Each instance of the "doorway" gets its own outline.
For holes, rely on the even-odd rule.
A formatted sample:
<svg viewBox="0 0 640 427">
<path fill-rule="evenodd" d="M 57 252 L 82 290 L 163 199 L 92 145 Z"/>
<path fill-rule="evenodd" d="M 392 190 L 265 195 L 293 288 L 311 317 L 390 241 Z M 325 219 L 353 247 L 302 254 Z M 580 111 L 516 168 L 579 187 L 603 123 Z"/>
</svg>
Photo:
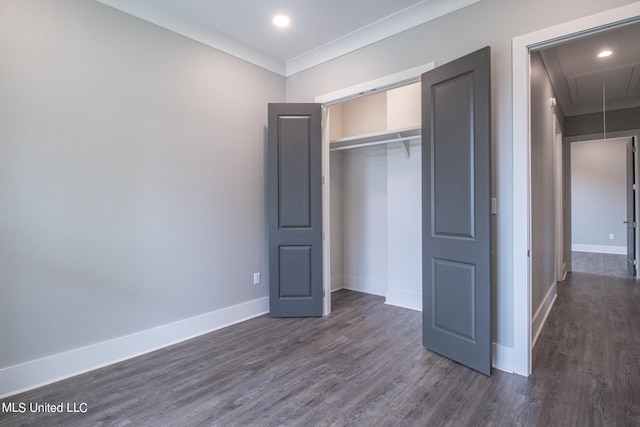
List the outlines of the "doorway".
<svg viewBox="0 0 640 427">
<path fill-rule="evenodd" d="M 404 212 L 395 211 L 388 215 L 379 215 L 368 223 L 358 221 L 358 217 L 368 209 L 387 210 L 388 196 L 406 201 L 406 196 L 393 189 L 400 185 L 388 180 L 387 167 L 398 169 L 410 163 L 415 168 L 415 162 L 420 162 L 419 141 L 420 106 L 419 85 L 421 75 L 434 68 L 434 63 L 428 63 L 408 70 L 317 97 L 315 101 L 323 104 L 323 177 L 323 228 L 325 232 L 323 248 L 323 316 L 331 313 L 331 291 L 346 288 L 386 296 L 386 303 L 412 309 L 421 309 L 421 293 L 401 292 L 390 292 L 388 276 L 390 264 L 392 273 L 398 263 L 416 264 L 404 258 L 393 257 L 397 262 L 387 263 L 388 245 L 396 245 L 396 239 L 405 233 L 394 233 L 390 240 L 387 224 L 401 226 L 404 222 L 393 219 Z M 344 214 L 344 191 L 363 189 L 364 193 L 353 193 L 359 200 L 349 200 L 349 206 L 353 208 Z M 366 251 L 367 238 L 374 239 L 384 247 Z M 350 224 L 358 226 L 349 231 L 352 235 L 345 248 L 343 236 L 345 229 Z M 418 292 L 421 288 L 420 263 L 418 259 L 417 270 Z M 352 268 L 345 270 L 345 252 Z M 376 171 L 385 171 L 385 176 L 376 175 Z M 417 183 L 420 187 L 418 168 Z M 421 213 L 419 209 L 417 215 L 419 220 Z M 371 274 L 361 274 L 368 270 Z"/>
<path fill-rule="evenodd" d="M 413 83 L 331 105 L 328 109 L 328 125 L 330 157 L 329 191 L 330 197 L 331 290 L 348 289 L 385 297 L 388 304 L 421 310 L 421 186 L 421 133 L 421 83 Z"/>
<path fill-rule="evenodd" d="M 626 147 L 631 138 L 615 138 L 575 142 L 571 143 L 571 159 L 572 251 L 572 272 L 578 272 L 612 277 L 631 278 L 627 266 L 627 193 L 626 164 L 627 151 Z"/>
<path fill-rule="evenodd" d="M 636 3 L 524 35 L 513 39 L 512 47 L 513 97 L 513 124 L 514 134 L 513 157 L 513 183 L 514 187 L 513 206 L 513 242 L 514 256 L 513 277 L 515 285 L 514 292 L 514 372 L 529 376 L 531 372 L 532 332 L 532 314 L 533 308 L 531 302 L 532 281 L 531 248 L 532 222 L 531 177 L 531 140 L 530 130 L 532 130 L 530 96 L 530 52 L 555 44 L 560 40 L 564 41 L 628 24 L 640 14 L 640 4 Z"/>
</svg>

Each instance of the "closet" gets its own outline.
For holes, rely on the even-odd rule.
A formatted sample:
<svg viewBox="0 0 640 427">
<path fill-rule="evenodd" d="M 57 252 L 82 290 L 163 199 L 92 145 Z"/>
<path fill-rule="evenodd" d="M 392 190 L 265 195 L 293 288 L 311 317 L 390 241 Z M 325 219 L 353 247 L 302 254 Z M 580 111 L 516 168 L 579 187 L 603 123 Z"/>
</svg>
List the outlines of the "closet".
<svg viewBox="0 0 640 427">
<path fill-rule="evenodd" d="M 330 208 L 331 290 L 343 288 L 384 296 L 387 303 L 420 310 L 422 305 L 421 214 L 421 103 L 420 82 L 357 98 L 330 106 L 328 113 L 328 127 L 330 154 Z"/>
</svg>

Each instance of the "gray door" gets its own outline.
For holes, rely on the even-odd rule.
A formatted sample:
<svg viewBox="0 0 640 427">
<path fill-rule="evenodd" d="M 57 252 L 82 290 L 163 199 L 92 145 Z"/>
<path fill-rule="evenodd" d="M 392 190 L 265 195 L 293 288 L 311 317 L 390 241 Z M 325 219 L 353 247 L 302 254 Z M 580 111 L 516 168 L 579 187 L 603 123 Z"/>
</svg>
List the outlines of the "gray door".
<svg viewBox="0 0 640 427">
<path fill-rule="evenodd" d="M 270 315 L 274 317 L 322 316 L 322 181 L 321 158 L 321 104 L 268 104 L 268 166 L 269 274 Z"/>
<path fill-rule="evenodd" d="M 422 115 L 423 261 L 423 343 L 426 348 L 488 375 L 491 371 L 491 303 L 490 292 L 491 280 L 490 257 L 491 247 L 490 210 L 490 47 L 481 50 L 425 73 L 422 77 Z"/>
<path fill-rule="evenodd" d="M 625 223 L 627 226 L 627 265 L 629 273 L 632 277 L 636 277 L 636 267 L 635 263 L 636 255 L 636 232 L 637 222 L 635 212 L 635 203 L 636 205 L 635 195 L 635 136 L 627 144 L 626 166 L 627 174 L 627 217 Z"/>
</svg>

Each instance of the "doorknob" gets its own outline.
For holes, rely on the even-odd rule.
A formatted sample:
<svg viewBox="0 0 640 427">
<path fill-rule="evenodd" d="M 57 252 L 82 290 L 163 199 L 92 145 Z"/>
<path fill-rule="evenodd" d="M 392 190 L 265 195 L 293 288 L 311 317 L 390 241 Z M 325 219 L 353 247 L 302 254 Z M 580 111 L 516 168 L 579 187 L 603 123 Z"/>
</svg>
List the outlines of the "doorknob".
<svg viewBox="0 0 640 427">
<path fill-rule="evenodd" d="M 628 224 L 629 222 L 625 220 L 626 221 L 623 221 L 624 224 Z"/>
</svg>

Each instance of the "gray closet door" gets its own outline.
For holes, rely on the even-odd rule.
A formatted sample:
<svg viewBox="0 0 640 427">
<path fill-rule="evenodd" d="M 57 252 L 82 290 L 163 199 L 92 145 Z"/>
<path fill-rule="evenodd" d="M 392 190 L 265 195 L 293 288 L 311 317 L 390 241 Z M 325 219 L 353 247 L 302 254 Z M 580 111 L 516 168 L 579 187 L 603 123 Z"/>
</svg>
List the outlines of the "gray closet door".
<svg viewBox="0 0 640 427">
<path fill-rule="evenodd" d="M 270 316 L 275 317 L 322 316 L 322 180 L 321 157 L 321 104 L 268 104 L 268 176 L 269 244 L 269 276 Z"/>
<path fill-rule="evenodd" d="M 425 73 L 422 77 L 423 138 L 422 159 L 423 207 L 423 343 L 426 348 L 488 375 L 491 371 L 491 301 L 490 294 L 491 278 L 490 259 L 491 243 L 490 214 L 490 47 L 481 50 Z"/>
<path fill-rule="evenodd" d="M 636 267 L 635 263 L 636 255 L 636 233 L 637 221 L 635 211 L 636 200 L 635 199 L 635 191 L 634 187 L 635 183 L 635 136 L 627 144 L 626 165 L 627 209 L 627 217 L 625 223 L 627 227 L 627 266 L 629 274 L 634 278 L 636 275 Z"/>
</svg>

